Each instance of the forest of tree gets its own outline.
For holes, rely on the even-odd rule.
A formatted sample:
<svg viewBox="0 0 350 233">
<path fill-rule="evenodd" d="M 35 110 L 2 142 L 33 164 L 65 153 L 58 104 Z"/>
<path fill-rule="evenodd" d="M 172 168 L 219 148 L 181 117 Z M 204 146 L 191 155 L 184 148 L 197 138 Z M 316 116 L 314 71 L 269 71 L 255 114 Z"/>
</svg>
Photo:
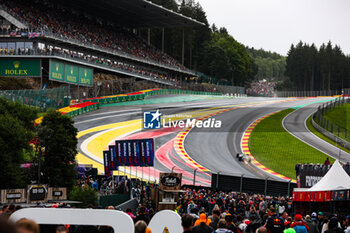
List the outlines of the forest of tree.
<svg viewBox="0 0 350 233">
<path fill-rule="evenodd" d="M 247 46 L 247 50 L 257 67 L 257 73 L 255 77 L 256 80 L 260 80 L 265 79 L 269 81 L 279 81 L 283 80 L 285 76 L 284 77 L 286 66 L 286 58 L 283 56 L 274 52 L 266 51 L 262 49 L 257 50 L 253 48 L 248 48 Z"/>
<path fill-rule="evenodd" d="M 296 46 L 292 44 L 287 57 L 286 75 L 290 79 L 285 81 L 289 83 L 289 85 L 283 85 L 285 90 L 287 86 L 294 87 L 295 90 L 309 91 L 328 90 L 339 90 L 350 86 L 350 57 L 344 54 L 339 46 L 333 46 L 331 42 L 321 45 L 319 49 L 313 44 L 309 45 L 300 41 Z"/>
<path fill-rule="evenodd" d="M 184 65 L 190 69 L 195 70 L 222 81 L 221 83 L 233 84 L 240 86 L 247 86 L 253 81 L 265 79 L 269 81 L 277 81 L 277 87 L 281 90 L 338 90 L 343 87 L 350 87 L 350 58 L 343 53 L 339 46 L 333 46 L 330 42 L 326 45 L 323 44 L 318 50 L 314 44 L 310 45 L 301 42 L 296 45 L 292 45 L 287 58 L 276 53 L 265 51 L 261 49 L 257 50 L 253 48 L 249 48 L 238 42 L 230 35 L 229 35 L 225 27 L 219 28 L 214 25 L 210 26 L 208 22 L 206 14 L 200 4 L 194 0 L 150 0 L 154 3 L 160 5 L 194 19 L 205 24 L 205 26 L 190 28 L 185 28 L 185 48 Z M 182 28 L 169 28 L 165 30 L 165 52 L 180 61 L 182 60 Z M 162 46 L 162 29 L 151 29 L 151 43 L 160 49 Z M 141 31 L 141 36 L 147 39 L 147 29 Z"/>
<path fill-rule="evenodd" d="M 189 68 L 221 80 L 226 80 L 226 83 L 231 84 L 233 79 L 234 85 L 241 86 L 246 86 L 253 80 L 257 72 L 257 68 L 254 64 L 253 60 L 246 51 L 245 46 L 238 42 L 231 36 L 230 36 L 225 28 L 218 28 L 214 25 L 210 28 L 206 14 L 198 2 L 191 0 L 183 0 L 178 5 L 176 0 L 150 0 L 154 3 L 160 5 L 194 19 L 205 24 L 206 26 L 190 28 L 185 28 L 185 48 L 184 65 Z M 182 28 L 167 28 L 165 31 L 165 52 L 180 61 L 182 60 Z M 158 48 L 162 48 L 162 29 L 151 29 L 151 43 Z M 140 33 L 142 37 L 147 38 L 147 28 Z"/>
</svg>

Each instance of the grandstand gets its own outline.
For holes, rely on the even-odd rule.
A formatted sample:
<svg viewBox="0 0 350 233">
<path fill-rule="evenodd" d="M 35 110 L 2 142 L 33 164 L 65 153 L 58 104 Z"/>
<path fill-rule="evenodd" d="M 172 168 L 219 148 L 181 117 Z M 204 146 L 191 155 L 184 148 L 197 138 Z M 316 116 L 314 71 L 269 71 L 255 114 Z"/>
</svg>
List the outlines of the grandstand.
<svg viewBox="0 0 350 233">
<path fill-rule="evenodd" d="M 97 81 L 93 74 L 97 73 L 114 74 L 122 78 L 133 78 L 130 80 L 145 80 L 152 83 L 157 83 L 158 87 L 178 87 L 182 82 L 196 76 L 194 72 L 183 66 L 183 61 L 179 62 L 170 56 L 164 53 L 164 28 L 181 28 L 202 26 L 203 24 L 192 19 L 144 0 L 94 1 L 61 1 L 57 2 L 52 0 L 34 1 L 18 0 L 10 1 L 0 0 L 0 55 L 1 67 L 0 76 L 34 78 L 40 82 L 40 86 L 55 87 L 70 84 L 71 90 L 82 89 L 86 90 Z M 162 40 L 163 44 L 163 49 L 158 49 L 150 44 L 150 28 L 163 28 Z M 139 37 L 140 30 L 148 29 L 148 40 L 146 41 Z"/>
</svg>

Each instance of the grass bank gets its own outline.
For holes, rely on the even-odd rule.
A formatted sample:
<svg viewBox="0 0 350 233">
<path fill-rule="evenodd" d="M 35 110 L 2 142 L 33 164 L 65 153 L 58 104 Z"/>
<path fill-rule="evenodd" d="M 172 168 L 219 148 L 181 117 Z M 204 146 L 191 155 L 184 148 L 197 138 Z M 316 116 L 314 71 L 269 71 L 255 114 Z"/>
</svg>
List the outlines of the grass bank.
<svg viewBox="0 0 350 233">
<path fill-rule="evenodd" d="M 350 153 L 350 150 L 344 147 L 340 146 L 334 141 L 330 139 L 317 130 L 312 124 L 312 115 L 307 119 L 306 124 L 309 130 L 318 137 L 323 140 L 349 153 Z"/>
<path fill-rule="evenodd" d="M 290 134 L 283 128 L 282 123 L 283 118 L 293 111 L 293 109 L 287 109 L 264 119 L 253 129 L 249 142 L 249 147 L 250 151 L 257 161 L 274 171 L 291 178 L 296 178 L 295 165 L 299 163 L 323 163 L 328 156 L 321 152 L 307 145 Z M 329 158 L 332 162 L 333 159 Z"/>
</svg>

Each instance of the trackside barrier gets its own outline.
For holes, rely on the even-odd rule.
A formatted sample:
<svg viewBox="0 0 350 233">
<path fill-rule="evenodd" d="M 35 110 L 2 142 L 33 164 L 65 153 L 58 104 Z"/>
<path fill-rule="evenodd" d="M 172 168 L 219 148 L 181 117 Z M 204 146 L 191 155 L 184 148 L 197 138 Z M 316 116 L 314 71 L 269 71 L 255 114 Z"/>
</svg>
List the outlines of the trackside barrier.
<svg viewBox="0 0 350 233">
<path fill-rule="evenodd" d="M 59 110 L 64 114 L 69 115 L 67 116 L 73 117 L 90 112 L 90 111 L 94 111 L 100 109 L 100 103 L 96 103 L 88 102 L 86 103 L 73 105 L 69 107 L 64 108 Z M 65 109 L 70 110 L 68 109 L 73 109 L 73 110 L 68 112 L 64 112 Z"/>
<path fill-rule="evenodd" d="M 186 90 L 168 89 L 153 89 L 149 90 L 141 91 L 138 92 L 126 94 L 111 96 L 93 98 L 85 99 L 81 100 L 81 102 L 96 102 L 102 104 L 107 104 L 118 103 L 127 102 L 131 101 L 142 100 L 149 96 L 164 95 L 172 95 L 170 94 L 179 95 L 203 95 L 214 96 L 218 96 L 223 95 L 219 92 L 210 92 L 190 91 Z"/>
<path fill-rule="evenodd" d="M 323 104 L 323 105 L 319 106 L 317 111 L 313 114 L 313 123 L 316 123 L 317 125 L 314 124 L 315 128 L 317 128 L 321 133 L 340 144 L 348 148 L 350 147 L 350 131 L 345 128 L 338 125 L 328 120 L 324 115 L 324 114 L 333 109 L 342 105 L 350 103 L 350 98 L 341 97 Z M 344 119 L 342 120 L 346 121 L 346 117 L 349 117 L 346 115 Z"/>
<path fill-rule="evenodd" d="M 62 108 L 56 111 L 62 112 L 61 113 L 61 114 L 71 116 L 69 117 L 74 117 L 85 113 L 99 109 L 101 104 L 100 103 L 87 102 L 83 103 L 77 104 Z M 43 117 L 40 117 L 35 120 L 35 124 L 41 124 Z"/>
<path fill-rule="evenodd" d="M 278 196 L 276 195 L 288 196 L 292 196 L 293 188 L 297 187 L 297 183 L 278 181 L 268 179 L 270 178 L 264 179 L 260 179 L 244 177 L 244 175 L 240 176 L 235 176 L 218 173 L 212 173 L 211 188 L 213 189 L 225 191 L 234 191 L 239 192 L 248 193 L 252 192 L 261 194 Z"/>
<path fill-rule="evenodd" d="M 124 102 L 134 101 L 138 100 L 142 100 L 146 97 L 145 96 L 144 94 L 136 94 L 134 95 L 124 95 L 118 96 L 104 97 L 93 99 L 82 100 L 82 102 L 93 102 L 103 104 L 119 103 Z"/>
<path fill-rule="evenodd" d="M 276 93 L 277 97 L 314 97 L 331 96 L 337 96 L 341 95 L 342 92 L 339 90 L 324 90 L 320 91 L 277 91 Z"/>
<path fill-rule="evenodd" d="M 39 224 L 60 225 L 81 225 L 110 226 L 114 232 L 127 233 L 134 233 L 134 223 L 131 217 L 127 214 L 121 211 L 113 210 L 85 209 L 72 209 L 42 208 L 24 208 L 13 213 L 10 217 L 9 221 L 15 222 L 23 218 L 25 218 L 33 220 Z M 163 232 L 180 233 L 184 232 L 181 226 L 181 217 L 176 212 L 168 210 L 164 210 L 155 214 L 152 218 L 148 226 L 151 229 L 152 233 L 163 233 Z"/>
<path fill-rule="evenodd" d="M 175 94 L 180 95 L 202 95 L 219 96 L 223 94 L 219 92 L 209 92 L 193 91 L 187 90 L 169 89 L 161 89 L 159 90 L 155 90 L 147 92 L 145 92 L 145 96 L 165 95 Z"/>
</svg>

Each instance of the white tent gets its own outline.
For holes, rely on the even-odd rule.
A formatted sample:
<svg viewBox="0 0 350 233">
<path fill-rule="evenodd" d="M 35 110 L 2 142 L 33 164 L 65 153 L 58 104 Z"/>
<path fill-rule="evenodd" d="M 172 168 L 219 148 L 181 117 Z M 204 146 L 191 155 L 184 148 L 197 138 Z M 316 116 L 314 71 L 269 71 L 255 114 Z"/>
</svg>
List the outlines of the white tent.
<svg viewBox="0 0 350 233">
<path fill-rule="evenodd" d="M 313 192 L 318 191 L 326 191 L 341 190 L 350 189 L 350 177 L 345 171 L 340 163 L 336 160 L 330 169 L 325 175 L 319 182 L 309 189 L 307 191 Z"/>
</svg>

